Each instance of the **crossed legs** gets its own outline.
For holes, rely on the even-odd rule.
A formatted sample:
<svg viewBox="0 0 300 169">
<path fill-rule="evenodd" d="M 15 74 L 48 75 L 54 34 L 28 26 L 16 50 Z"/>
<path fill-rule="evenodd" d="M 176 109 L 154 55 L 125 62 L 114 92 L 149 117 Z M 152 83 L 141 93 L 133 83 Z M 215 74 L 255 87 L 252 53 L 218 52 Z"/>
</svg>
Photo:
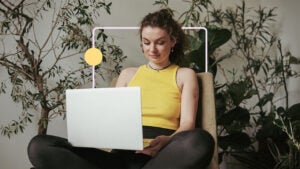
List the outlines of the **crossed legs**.
<svg viewBox="0 0 300 169">
<path fill-rule="evenodd" d="M 214 146 L 214 141 L 210 134 L 201 129 L 193 129 L 195 130 L 185 131 L 174 135 L 167 145 L 154 157 L 141 154 L 137 154 L 133 151 L 122 151 L 124 150 L 109 152 L 91 148 L 83 148 L 73 147 L 66 139 L 54 136 L 37 136 L 32 139 L 28 147 L 28 155 L 31 162 L 36 169 L 83 169 L 81 168 L 90 169 L 114 169 L 112 168 L 143 169 L 194 169 L 192 168 L 204 169 L 209 163 L 212 157 Z"/>
</svg>

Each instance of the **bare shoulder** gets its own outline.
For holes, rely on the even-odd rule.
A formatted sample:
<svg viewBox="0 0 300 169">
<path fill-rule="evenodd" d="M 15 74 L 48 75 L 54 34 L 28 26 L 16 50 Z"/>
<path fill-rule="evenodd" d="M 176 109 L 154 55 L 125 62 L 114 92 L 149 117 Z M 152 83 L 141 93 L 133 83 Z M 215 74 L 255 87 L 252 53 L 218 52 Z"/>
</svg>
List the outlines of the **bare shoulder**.
<svg viewBox="0 0 300 169">
<path fill-rule="evenodd" d="M 134 75 L 138 69 L 138 67 L 130 67 L 123 69 L 121 72 L 120 76 L 123 75 L 127 76 L 130 75 Z"/>
<path fill-rule="evenodd" d="M 181 68 L 178 69 L 177 74 L 177 83 L 180 89 L 181 88 L 182 90 L 183 86 L 186 86 L 193 85 L 197 84 L 197 76 L 194 70 L 193 69 L 181 67 Z"/>
<path fill-rule="evenodd" d="M 179 67 L 177 74 L 178 78 L 188 80 L 186 79 L 195 78 L 197 76 L 194 70 L 189 68 L 181 67 L 180 69 Z"/>
<path fill-rule="evenodd" d="M 132 78 L 134 76 L 138 69 L 137 67 L 129 67 L 127 68 L 122 70 L 118 78 L 116 85 L 118 87 L 123 87 L 127 86 L 127 85 Z"/>
</svg>

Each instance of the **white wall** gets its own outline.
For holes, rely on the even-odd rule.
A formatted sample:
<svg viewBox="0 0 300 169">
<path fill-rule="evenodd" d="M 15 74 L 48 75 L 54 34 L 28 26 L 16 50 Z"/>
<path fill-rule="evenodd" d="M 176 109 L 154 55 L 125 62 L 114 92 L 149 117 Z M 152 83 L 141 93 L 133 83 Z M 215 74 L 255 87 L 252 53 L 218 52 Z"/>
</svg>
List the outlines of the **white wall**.
<svg viewBox="0 0 300 169">
<path fill-rule="evenodd" d="M 299 9 L 300 5 L 300 1 L 294 0 L 290 0 L 292 1 L 279 1 L 278 4 L 283 7 L 282 8 L 280 17 L 281 17 L 280 23 L 282 24 L 282 29 L 280 33 L 282 40 L 282 44 L 283 44 L 287 45 L 284 50 L 285 50 L 289 49 L 293 55 L 299 59 L 300 57 L 299 41 L 300 37 L 299 31 L 300 29 L 299 16 L 300 12 Z M 296 103 L 299 103 L 300 99 L 300 87 L 299 89 L 300 79 L 298 78 L 296 79 L 292 79 L 288 81 L 289 98 L 290 106 Z M 292 66 L 298 71 L 296 72 L 300 72 L 300 67 L 298 64 L 297 66 Z"/>
<path fill-rule="evenodd" d="M 296 31 L 300 29 L 300 24 L 297 18 L 300 14 L 299 10 L 297 9 L 300 5 L 299 0 L 290 0 L 286 1 L 274 0 L 255 0 L 251 1 L 245 1 L 255 6 L 262 4 L 262 6 L 278 6 L 278 22 L 280 27 L 282 39 L 284 43 L 292 52 L 294 55 L 299 57 L 300 51 L 298 43 L 298 39 L 300 39 L 300 34 Z M 35 121 L 29 125 L 23 134 L 20 134 L 9 139 L 3 136 L 0 136 L 0 169 L 28 169 L 31 167 L 26 154 L 26 148 L 30 138 L 36 134 L 37 128 L 37 121 L 38 117 L 35 117 Z M 153 7 L 152 5 L 154 1 L 129 0 L 132 2 L 126 1 L 113 1 L 112 10 L 111 9 L 112 15 L 106 15 L 96 26 L 137 26 L 142 16 L 154 10 L 158 9 L 158 7 Z M 145 63 L 146 61 L 142 54 L 140 49 L 138 36 L 136 32 L 111 31 L 110 33 L 117 39 L 115 42 L 121 46 L 128 57 L 127 61 L 124 64 L 125 67 L 132 66 L 136 66 Z M 12 119 L 17 119 L 17 112 L 20 112 L 20 107 L 15 105 L 11 100 L 10 95 L 0 95 L 0 124 L 7 124 Z M 59 117 L 50 123 L 49 128 L 49 134 L 66 137 L 66 122 Z M 289 89 L 291 92 L 291 102 L 298 102 L 300 90 L 297 84 L 299 84 L 299 80 L 289 82 Z M 185 4 L 180 0 L 170 1 L 171 6 L 178 10 L 184 10 Z M 229 6 L 241 1 L 238 0 L 223 0 L 217 2 L 224 6 Z M 2 74 L 4 69 L 0 67 L 0 79 L 6 78 Z"/>
</svg>

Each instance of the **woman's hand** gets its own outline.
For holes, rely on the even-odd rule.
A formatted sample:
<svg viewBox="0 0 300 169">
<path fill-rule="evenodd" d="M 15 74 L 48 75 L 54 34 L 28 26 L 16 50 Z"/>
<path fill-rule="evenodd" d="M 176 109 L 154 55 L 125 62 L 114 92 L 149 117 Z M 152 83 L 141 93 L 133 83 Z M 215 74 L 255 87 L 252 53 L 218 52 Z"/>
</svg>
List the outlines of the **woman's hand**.
<svg viewBox="0 0 300 169">
<path fill-rule="evenodd" d="M 150 142 L 150 145 L 143 150 L 136 151 L 136 153 L 140 153 L 148 155 L 154 157 L 169 140 L 170 140 L 171 136 L 166 136 L 162 135 L 160 136 L 159 136 L 154 139 Z"/>
</svg>

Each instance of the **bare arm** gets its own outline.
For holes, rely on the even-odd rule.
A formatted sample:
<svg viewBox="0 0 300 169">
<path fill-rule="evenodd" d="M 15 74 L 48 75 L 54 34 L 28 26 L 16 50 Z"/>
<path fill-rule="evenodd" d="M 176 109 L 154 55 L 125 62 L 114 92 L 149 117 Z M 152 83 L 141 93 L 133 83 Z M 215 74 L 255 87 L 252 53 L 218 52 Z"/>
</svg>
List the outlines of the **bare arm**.
<svg viewBox="0 0 300 169">
<path fill-rule="evenodd" d="M 179 127 L 174 134 L 178 132 L 192 129 L 195 127 L 196 115 L 198 106 L 199 90 L 197 77 L 195 72 L 191 69 L 186 68 L 182 68 L 178 70 L 177 81 L 178 84 L 181 89 L 181 94 L 182 92 L 181 99 L 181 106 L 180 125 Z"/>
</svg>

